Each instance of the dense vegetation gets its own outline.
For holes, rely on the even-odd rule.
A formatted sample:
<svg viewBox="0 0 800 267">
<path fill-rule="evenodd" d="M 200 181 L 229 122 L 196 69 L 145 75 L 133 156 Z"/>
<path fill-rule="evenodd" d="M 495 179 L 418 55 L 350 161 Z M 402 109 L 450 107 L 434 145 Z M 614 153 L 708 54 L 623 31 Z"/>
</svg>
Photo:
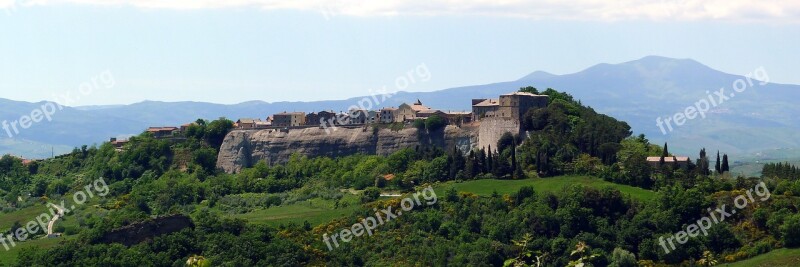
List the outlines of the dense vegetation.
<svg viewBox="0 0 800 267">
<path fill-rule="evenodd" d="M 1 219 L 40 206 L 45 202 L 66 198 L 97 177 L 105 177 L 111 193 L 66 217 L 63 243 L 51 248 L 20 248 L 17 266 L 184 266 L 190 258 L 216 266 L 295 265 L 450 265 L 577 266 L 581 264 L 600 266 L 710 265 L 746 259 L 781 247 L 800 247 L 799 182 L 795 168 L 780 164 L 765 166 L 764 178 L 734 178 L 721 166 L 712 170 L 704 148 L 696 161 L 684 167 L 653 168 L 644 158 L 651 156 L 671 157 L 667 147 L 650 144 L 644 135 L 632 136 L 628 125 L 582 105 L 568 94 L 549 89 L 540 93 L 550 95 L 549 106 L 526 113 L 523 123 L 527 136 L 504 135 L 492 148 L 463 153 L 455 148 L 418 147 L 401 150 L 388 156 L 356 155 L 337 158 L 293 156 L 286 164 L 270 166 L 260 163 L 237 174 L 227 174 L 215 169 L 217 149 L 233 124 L 228 120 L 198 121 L 179 139 L 158 139 L 145 133 L 130 140 L 121 152 L 109 144 L 76 149 L 70 154 L 26 165 L 9 155 L 0 159 L 0 193 L 4 210 Z M 652 200 L 634 199 L 613 188 L 596 189 L 575 184 L 555 192 L 544 192 L 534 187 L 523 186 L 508 194 L 474 195 L 443 186 L 467 180 L 488 179 L 541 179 L 564 174 L 592 175 L 613 183 L 630 185 L 654 191 Z M 348 227 L 381 209 L 400 206 L 400 198 L 379 197 L 382 192 L 415 192 L 428 185 L 441 188 L 436 205 L 419 206 L 377 229 L 375 235 L 359 237 L 330 252 L 321 236 Z M 707 209 L 726 204 L 764 180 L 772 194 L 770 200 L 757 203 L 713 226 L 706 236 L 691 239 L 668 254 L 659 246 L 659 238 L 677 233 L 707 214 Z M 129 247 L 99 242 L 101 236 L 116 228 L 166 214 L 188 214 L 196 226 Z M 273 227 L 236 218 L 241 215 L 282 207 L 299 207 L 303 202 L 349 213 L 316 223 L 287 223 Z M 436 119 L 416 125 L 433 131 L 442 127 Z M 31 218 L 4 225 L 10 234 Z M 539 93 L 534 87 L 521 90 Z"/>
</svg>

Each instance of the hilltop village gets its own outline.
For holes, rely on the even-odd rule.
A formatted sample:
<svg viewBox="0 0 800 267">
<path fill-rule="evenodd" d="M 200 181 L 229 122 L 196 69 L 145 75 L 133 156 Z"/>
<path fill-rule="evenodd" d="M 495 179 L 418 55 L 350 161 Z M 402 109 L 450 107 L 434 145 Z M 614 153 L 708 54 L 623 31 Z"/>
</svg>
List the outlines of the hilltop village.
<svg viewBox="0 0 800 267">
<path fill-rule="evenodd" d="M 397 107 L 387 107 L 376 110 L 352 109 L 346 112 L 322 111 L 308 113 L 302 112 L 283 112 L 271 115 L 264 119 L 256 118 L 240 118 L 234 122 L 234 130 L 245 131 L 271 130 L 283 132 L 312 128 L 324 129 L 328 133 L 333 129 L 340 127 L 347 128 L 356 128 L 372 125 L 387 125 L 391 124 L 409 127 L 413 125 L 415 121 L 425 120 L 437 117 L 446 125 L 475 129 L 477 133 L 477 141 L 470 145 L 477 148 L 490 149 L 505 133 L 522 134 L 521 120 L 529 110 L 547 107 L 549 100 L 549 96 L 523 92 L 511 92 L 492 99 L 471 99 L 472 112 L 457 112 L 445 111 L 424 105 L 422 101 L 418 100 L 412 104 L 404 103 Z M 182 139 L 182 134 L 194 123 L 189 123 L 176 127 L 169 126 L 163 127 L 150 127 L 145 131 L 157 138 Z M 664 164 L 672 166 L 686 166 L 691 160 L 687 157 L 668 157 L 662 162 L 660 157 L 650 157 L 645 160 L 653 167 L 658 168 Z M 128 141 L 111 138 L 111 144 L 121 150 Z"/>
<path fill-rule="evenodd" d="M 437 116 L 445 120 L 447 124 L 458 125 L 470 124 L 486 117 L 497 117 L 512 118 L 519 120 L 529 109 L 534 108 L 546 107 L 548 100 L 548 96 L 521 92 L 516 92 L 502 95 L 497 99 L 472 99 L 472 112 L 447 112 L 426 106 L 419 100 L 411 104 L 404 103 L 397 107 L 388 107 L 377 110 L 352 109 L 346 112 L 323 111 L 307 113 L 303 112 L 281 112 L 268 117 L 264 120 L 251 118 L 242 118 L 237 120 L 234 125 L 236 129 L 261 129 L 295 127 L 324 127 L 371 124 L 412 123 L 416 120 Z"/>
<path fill-rule="evenodd" d="M 410 126 L 414 121 L 437 117 L 442 119 L 447 125 L 466 126 L 480 126 L 481 122 L 489 123 L 493 126 L 482 132 L 499 138 L 504 132 L 498 134 L 488 133 L 496 129 L 503 130 L 518 134 L 521 117 L 531 109 L 547 107 L 549 96 L 522 92 L 514 92 L 501 95 L 495 99 L 472 99 L 472 112 L 447 112 L 426 106 L 419 100 L 411 104 L 404 103 L 397 107 L 387 107 L 377 110 L 352 109 L 347 112 L 321 111 L 308 113 L 302 112 L 283 112 L 271 115 L 264 119 L 256 118 L 241 118 L 235 121 L 234 130 L 257 130 L 272 129 L 284 131 L 315 127 L 322 128 L 360 126 L 375 124 L 394 124 L 399 123 Z M 181 132 L 185 132 L 192 123 L 174 127 L 170 126 L 162 127 L 149 127 L 146 131 L 157 138 L 166 138 L 179 137 Z M 111 143 L 121 148 L 126 142 L 112 138 Z"/>
</svg>

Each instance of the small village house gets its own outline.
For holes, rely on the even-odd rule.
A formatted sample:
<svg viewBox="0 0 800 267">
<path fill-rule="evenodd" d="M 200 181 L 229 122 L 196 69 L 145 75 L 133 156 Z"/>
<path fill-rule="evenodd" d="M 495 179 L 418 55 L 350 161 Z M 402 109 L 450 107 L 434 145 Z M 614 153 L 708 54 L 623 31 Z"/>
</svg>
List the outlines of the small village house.
<svg viewBox="0 0 800 267">
<path fill-rule="evenodd" d="M 380 115 L 379 111 L 368 111 L 367 120 L 368 123 L 379 123 L 380 121 Z"/>
<path fill-rule="evenodd" d="M 472 99 L 472 106 L 473 120 L 478 120 L 486 116 L 493 116 L 493 114 L 499 110 L 500 103 L 498 99 Z"/>
<path fill-rule="evenodd" d="M 367 110 L 357 109 L 352 109 L 348 111 L 348 114 L 350 118 L 350 124 L 363 124 L 367 123 L 368 119 L 369 112 Z"/>
<path fill-rule="evenodd" d="M 111 137 L 109 142 L 115 149 L 117 151 L 122 151 L 124 145 L 128 143 L 128 140 L 118 140 L 117 138 L 113 137 Z"/>
<path fill-rule="evenodd" d="M 245 118 L 241 118 L 235 122 L 235 125 L 237 129 L 253 129 L 257 128 L 257 122 L 261 122 L 261 120 L 259 119 Z"/>
<path fill-rule="evenodd" d="M 196 122 L 192 122 L 190 123 L 189 123 L 181 125 L 179 130 L 181 133 L 185 133 L 189 130 L 187 129 L 193 125 L 197 125 L 197 123 Z"/>
<path fill-rule="evenodd" d="M 380 110 L 380 120 L 379 118 L 380 123 L 391 123 L 395 122 L 395 117 L 397 110 L 397 108 L 389 107 L 391 108 L 384 108 Z"/>
<path fill-rule="evenodd" d="M 156 138 L 161 138 L 170 137 L 174 136 L 175 132 L 179 130 L 180 129 L 176 127 L 172 127 L 166 126 L 168 127 L 150 127 L 145 131 L 149 133 L 150 133 Z"/>
</svg>

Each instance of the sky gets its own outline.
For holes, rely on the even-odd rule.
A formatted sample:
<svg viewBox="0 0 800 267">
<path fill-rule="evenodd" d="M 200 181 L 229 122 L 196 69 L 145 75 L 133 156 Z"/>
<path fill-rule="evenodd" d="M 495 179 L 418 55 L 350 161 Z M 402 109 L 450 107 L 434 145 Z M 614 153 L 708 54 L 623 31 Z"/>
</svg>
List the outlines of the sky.
<svg viewBox="0 0 800 267">
<path fill-rule="evenodd" d="M 408 1 L 404 0 L 312 1 L 233 0 L 219 1 L 195 0 L 0 0 L 0 98 L 32 102 L 58 99 L 59 95 L 76 93 L 84 85 L 103 77 L 113 76 L 113 84 L 102 84 L 68 104 L 72 106 L 129 104 L 144 101 L 198 101 L 231 104 L 254 100 L 271 102 L 329 100 L 362 96 L 385 87 L 390 91 L 397 90 L 396 80 L 423 65 L 430 72 L 430 79 L 409 84 L 404 91 L 431 91 L 455 87 L 515 80 L 537 70 L 558 74 L 574 73 L 599 63 L 620 63 L 652 55 L 680 58 L 691 58 L 718 70 L 743 75 L 758 67 L 766 68 L 773 82 L 800 84 L 800 13 L 800 1 L 688 0 L 575 0 L 571 1 L 463 0 Z"/>
</svg>

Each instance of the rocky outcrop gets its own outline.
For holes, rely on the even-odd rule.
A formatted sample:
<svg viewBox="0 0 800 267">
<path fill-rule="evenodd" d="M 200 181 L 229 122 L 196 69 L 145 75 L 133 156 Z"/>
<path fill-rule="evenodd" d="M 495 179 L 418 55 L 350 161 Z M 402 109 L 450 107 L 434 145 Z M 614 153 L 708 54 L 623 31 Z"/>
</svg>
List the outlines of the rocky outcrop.
<svg viewBox="0 0 800 267">
<path fill-rule="evenodd" d="M 477 145 L 477 129 L 467 128 L 461 128 L 451 125 L 439 131 L 431 133 L 420 133 L 416 128 L 406 128 L 401 130 L 381 129 L 376 129 L 371 126 L 348 128 L 341 127 L 327 130 L 317 127 L 294 129 L 283 131 L 275 129 L 253 130 L 234 130 L 225 137 L 218 156 L 217 167 L 229 173 L 235 173 L 260 161 L 264 161 L 270 164 L 278 164 L 287 162 L 293 153 L 311 157 L 323 156 L 334 157 L 357 154 L 382 155 L 388 155 L 401 149 L 411 147 L 433 145 L 441 147 L 447 147 L 458 146 L 462 151 L 466 152 Z"/>
<path fill-rule="evenodd" d="M 184 215 L 179 214 L 157 218 L 133 224 L 112 230 L 104 235 L 98 242 L 106 244 L 119 243 L 126 246 L 130 246 L 152 239 L 157 236 L 177 232 L 185 228 L 194 227 L 190 218 Z"/>
</svg>

